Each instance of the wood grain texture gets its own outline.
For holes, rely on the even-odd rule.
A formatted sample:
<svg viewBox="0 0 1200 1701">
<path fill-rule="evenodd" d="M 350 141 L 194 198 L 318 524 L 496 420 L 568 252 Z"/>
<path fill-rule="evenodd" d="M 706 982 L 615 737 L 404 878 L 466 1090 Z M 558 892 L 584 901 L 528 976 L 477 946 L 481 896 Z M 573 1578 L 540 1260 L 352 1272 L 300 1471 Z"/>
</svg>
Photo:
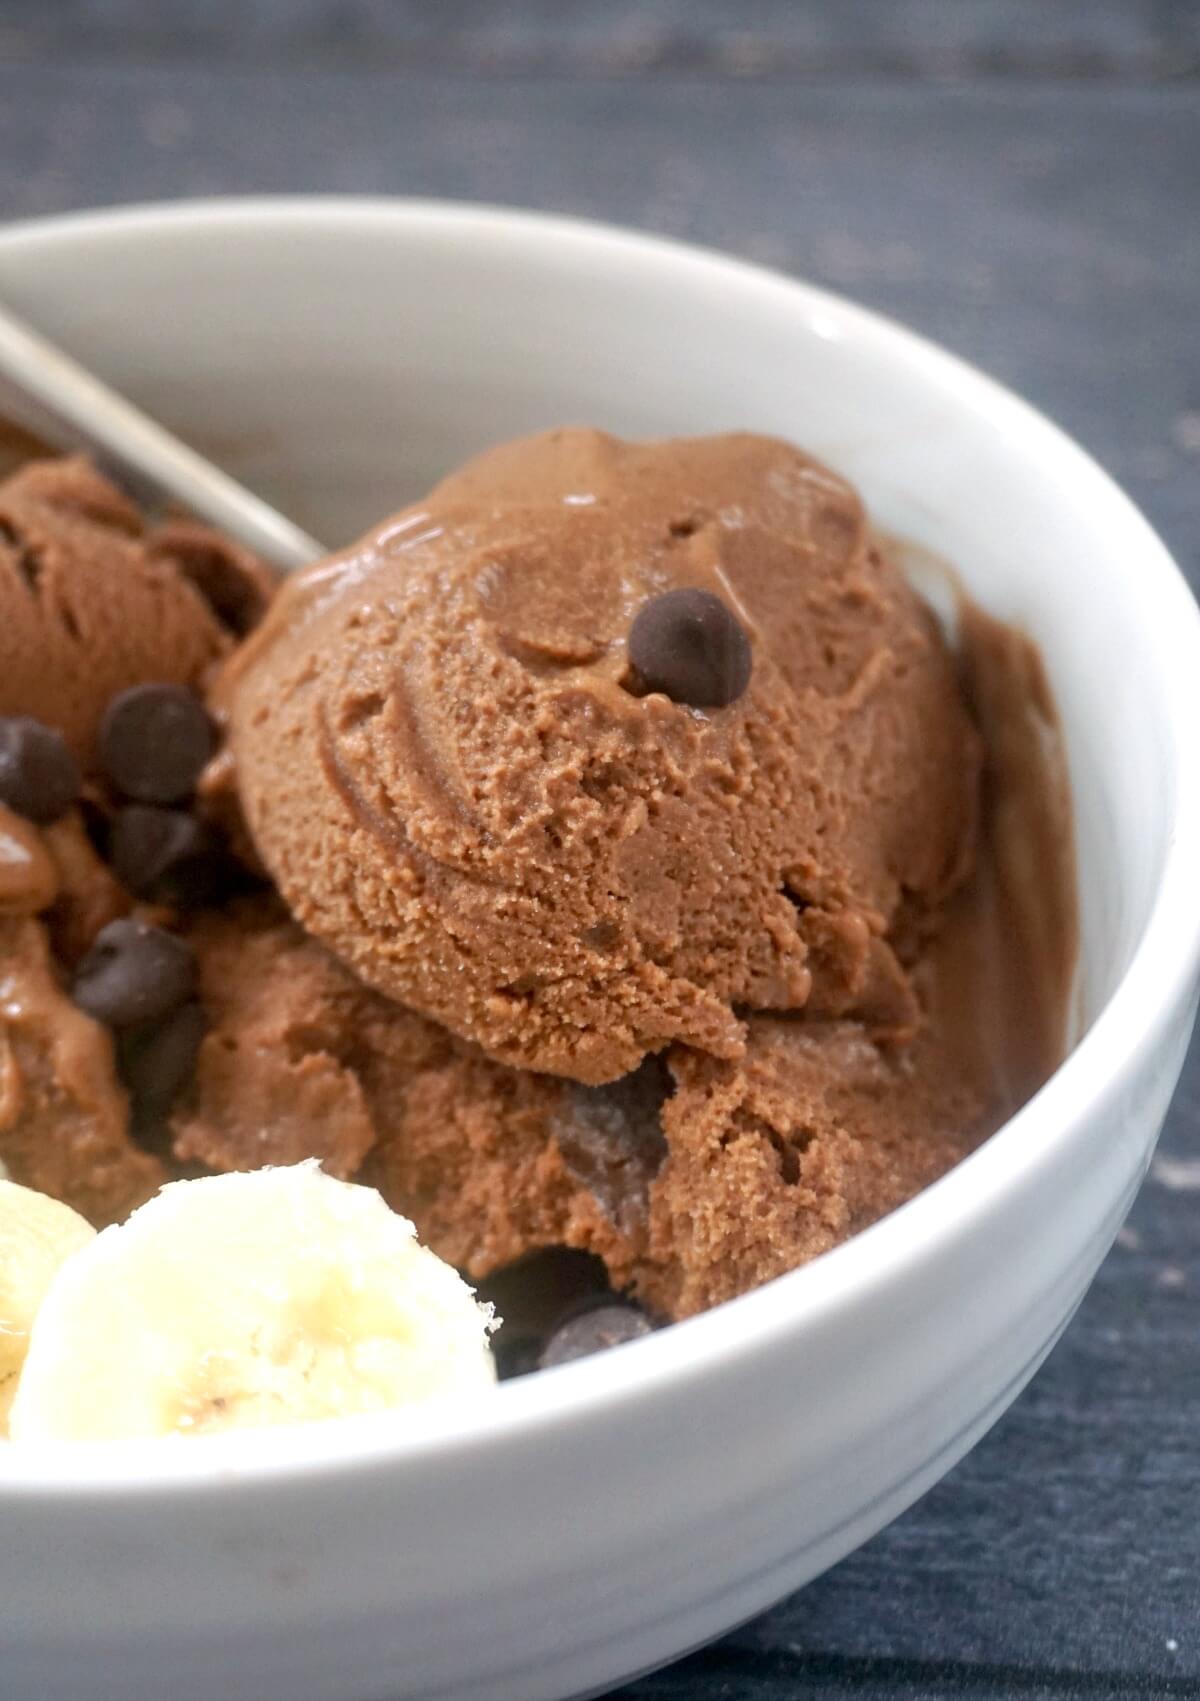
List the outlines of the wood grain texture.
<svg viewBox="0 0 1200 1701">
<path fill-rule="evenodd" d="M 841 7 L 754 0 L 735 8 L 707 0 L 390 5 L 381 0 L 284 0 L 26 4 L 0 0 L 0 217 L 147 197 L 313 189 L 450 195 L 568 210 L 691 237 L 807 275 L 910 322 L 1008 380 L 1085 442 L 1141 502 L 1200 588 L 1200 6 L 1191 3 L 853 0 Z M 1154 1172 L 1077 1319 L 1026 1395 L 955 1472 L 896 1524 L 827 1576 L 712 1649 L 625 1688 L 621 1701 L 855 1701 L 1085 1697 L 1097 1701 L 1200 1695 L 1200 1052 L 1194 1048 Z"/>
<path fill-rule="evenodd" d="M 745 78 L 810 78 L 849 74 L 911 79 L 1041 77 L 1166 79 L 1200 75 L 1200 15 L 1192 0 L 738 0 L 444 0 L 41 0 L 0 0 L 0 54 L 11 57 L 113 58 L 125 62 L 209 62 L 459 70 L 484 77 L 530 71 L 588 76 L 655 75 L 665 70 Z"/>
</svg>

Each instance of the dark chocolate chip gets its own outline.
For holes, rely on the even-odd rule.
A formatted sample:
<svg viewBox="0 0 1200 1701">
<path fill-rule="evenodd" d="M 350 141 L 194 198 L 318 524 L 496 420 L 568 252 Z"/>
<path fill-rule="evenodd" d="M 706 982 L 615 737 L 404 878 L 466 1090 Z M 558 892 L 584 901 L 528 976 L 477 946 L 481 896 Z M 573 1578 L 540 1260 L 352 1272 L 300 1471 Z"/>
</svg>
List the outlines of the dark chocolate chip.
<svg viewBox="0 0 1200 1701">
<path fill-rule="evenodd" d="M 679 703 L 699 707 L 724 707 L 743 695 L 751 678 L 752 658 L 750 642 L 742 626 L 720 598 L 699 588 L 682 588 L 657 595 L 641 607 L 630 629 L 627 651 L 640 694 L 659 692 Z"/>
<path fill-rule="evenodd" d="M 493 1304 L 501 1321 L 491 1340 L 499 1377 L 505 1379 L 535 1370 L 547 1339 L 565 1319 L 588 1305 L 599 1304 L 615 1297 L 602 1261 L 592 1254 L 560 1245 L 536 1250 L 496 1270 L 475 1285 L 479 1299 Z"/>
<path fill-rule="evenodd" d="M 568 1085 L 552 1127 L 567 1167 L 591 1192 L 612 1221 L 626 1233 L 635 1233 L 646 1220 L 649 1187 L 668 1152 L 661 1119 L 662 1108 L 674 1090 L 674 1080 L 664 1059 L 652 1054 L 633 1073 L 603 1086 Z"/>
<path fill-rule="evenodd" d="M 112 826 L 108 850 L 114 869 L 129 892 L 140 898 L 181 908 L 197 908 L 215 902 L 228 887 L 232 862 L 216 832 L 188 812 L 132 804 L 118 812 Z"/>
<path fill-rule="evenodd" d="M 539 1358 L 539 1368 L 546 1369 L 640 1338 L 652 1332 L 654 1326 L 645 1313 L 631 1303 L 615 1300 L 580 1311 L 561 1324 L 548 1341 Z"/>
<path fill-rule="evenodd" d="M 30 717 L 0 717 L 0 802 L 22 816 L 38 824 L 49 824 L 67 811 L 78 799 L 82 783 L 82 776 L 76 759 L 61 733 Z"/>
<path fill-rule="evenodd" d="M 141 1024 L 120 1034 L 118 1044 L 119 1071 L 133 1101 L 135 1118 L 141 1128 L 150 1127 L 168 1113 L 176 1097 L 192 1079 L 201 1045 L 207 1029 L 207 1019 L 201 1003 L 190 1001 L 181 1005 L 160 1022 Z"/>
<path fill-rule="evenodd" d="M 91 1017 L 117 1029 L 161 1020 L 191 998 L 195 987 L 195 957 L 189 945 L 178 937 L 148 923 L 124 917 L 105 926 L 78 966 L 72 989 L 73 1001 Z"/>
<path fill-rule="evenodd" d="M 174 684 L 143 684 L 119 693 L 108 705 L 99 733 L 99 751 L 108 778 L 119 791 L 138 802 L 167 805 L 188 798 L 215 748 L 214 728 L 202 703 L 193 692 Z"/>
</svg>

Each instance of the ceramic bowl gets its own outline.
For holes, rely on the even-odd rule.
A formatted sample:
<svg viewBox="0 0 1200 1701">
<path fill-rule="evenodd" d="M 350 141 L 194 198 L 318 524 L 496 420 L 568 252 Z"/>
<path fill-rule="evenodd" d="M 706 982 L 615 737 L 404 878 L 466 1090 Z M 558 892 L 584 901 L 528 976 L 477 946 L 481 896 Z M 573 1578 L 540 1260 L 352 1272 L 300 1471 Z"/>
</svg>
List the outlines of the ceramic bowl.
<svg viewBox="0 0 1200 1701">
<path fill-rule="evenodd" d="M 1077 1307 L 1144 1174 L 1194 1020 L 1200 928 L 1200 619 L 1182 579 L 1147 523 L 1083 451 L 1012 395 L 928 343 L 829 294 L 718 256 L 581 223 L 464 206 L 299 199 L 135 209 L 27 225 L 0 232 L 0 297 L 331 543 L 340 543 L 487 442 L 562 422 L 590 422 L 633 436 L 752 428 L 794 438 L 859 484 L 879 524 L 950 560 L 987 610 L 1023 625 L 1041 645 L 1062 715 L 1075 802 L 1082 926 L 1079 1043 L 1043 1091 L 976 1153 L 919 1198 L 833 1253 L 731 1304 L 613 1353 L 509 1384 L 450 1422 L 427 1413 L 185 1443 L 0 1453 L 0 1685 L 7 1695 L 66 1701 L 168 1694 L 176 1701 L 548 1700 L 601 1689 L 717 1635 L 822 1571 L 898 1514 L 958 1460 L 1032 1376 Z"/>
</svg>

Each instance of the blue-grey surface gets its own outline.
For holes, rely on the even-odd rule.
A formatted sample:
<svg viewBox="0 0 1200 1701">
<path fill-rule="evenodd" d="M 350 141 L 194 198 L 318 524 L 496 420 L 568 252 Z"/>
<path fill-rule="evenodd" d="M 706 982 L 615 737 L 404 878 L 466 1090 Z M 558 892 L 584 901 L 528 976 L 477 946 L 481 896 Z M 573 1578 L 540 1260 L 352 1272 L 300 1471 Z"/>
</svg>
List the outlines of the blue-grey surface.
<svg viewBox="0 0 1200 1701">
<path fill-rule="evenodd" d="M 1200 5 L 1162 0 L 848 0 L 843 4 L 699 0 L 530 0 L 391 5 L 384 0 L 0 0 L 0 217 L 146 197 L 311 189 L 446 194 L 571 210 L 694 237 L 815 278 L 907 320 L 1004 377 L 1078 435 L 1134 493 L 1200 586 Z M 1155 1170 L 1083 1309 L 1034 1385 L 967 1460 L 903 1519 L 823 1579 L 714 1648 L 622 1690 L 622 1701 L 935 1700 L 1200 1696 L 1200 1051 L 1190 1061 Z"/>
</svg>

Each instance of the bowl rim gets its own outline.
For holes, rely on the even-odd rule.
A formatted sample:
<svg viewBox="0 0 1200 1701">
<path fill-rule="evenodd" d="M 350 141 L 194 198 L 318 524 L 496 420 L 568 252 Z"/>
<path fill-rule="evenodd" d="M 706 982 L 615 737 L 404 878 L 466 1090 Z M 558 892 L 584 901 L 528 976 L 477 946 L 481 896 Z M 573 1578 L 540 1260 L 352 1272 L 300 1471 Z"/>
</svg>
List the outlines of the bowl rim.
<svg viewBox="0 0 1200 1701">
<path fill-rule="evenodd" d="M 929 1265 L 1047 1167 L 1080 1118 L 1120 1091 L 1190 999 L 1200 966 L 1200 764 L 1186 762 L 1180 730 L 1200 723 L 1200 611 L 1177 564 L 1141 512 L 1089 454 L 1044 415 L 974 366 L 888 317 L 796 277 L 705 247 L 583 218 L 465 201 L 302 194 L 150 202 L 23 220 L 0 229 L 0 256 L 32 247 L 70 250 L 95 238 L 156 238 L 187 228 L 235 237 L 240 230 L 338 233 L 350 226 L 410 237 L 436 232 L 468 242 L 510 242 L 622 273 L 673 271 L 681 288 L 714 291 L 732 312 L 752 301 L 792 314 L 818 336 L 834 336 L 918 370 L 923 380 L 1027 441 L 1060 466 L 1063 485 L 1102 504 L 1138 566 L 1142 637 L 1153 664 L 1172 767 L 1168 844 L 1151 910 L 1124 974 L 1080 1041 L 1040 1091 L 973 1153 L 912 1200 L 818 1259 L 696 1317 L 611 1353 L 501 1385 L 468 1411 L 432 1403 L 407 1411 L 146 1446 L 145 1442 L 29 1444 L 0 1449 L 0 1500 L 243 1493 L 251 1483 L 283 1490 L 301 1474 L 309 1481 L 451 1459 L 622 1409 L 704 1380 L 861 1304 L 894 1281 L 898 1270 Z"/>
</svg>

